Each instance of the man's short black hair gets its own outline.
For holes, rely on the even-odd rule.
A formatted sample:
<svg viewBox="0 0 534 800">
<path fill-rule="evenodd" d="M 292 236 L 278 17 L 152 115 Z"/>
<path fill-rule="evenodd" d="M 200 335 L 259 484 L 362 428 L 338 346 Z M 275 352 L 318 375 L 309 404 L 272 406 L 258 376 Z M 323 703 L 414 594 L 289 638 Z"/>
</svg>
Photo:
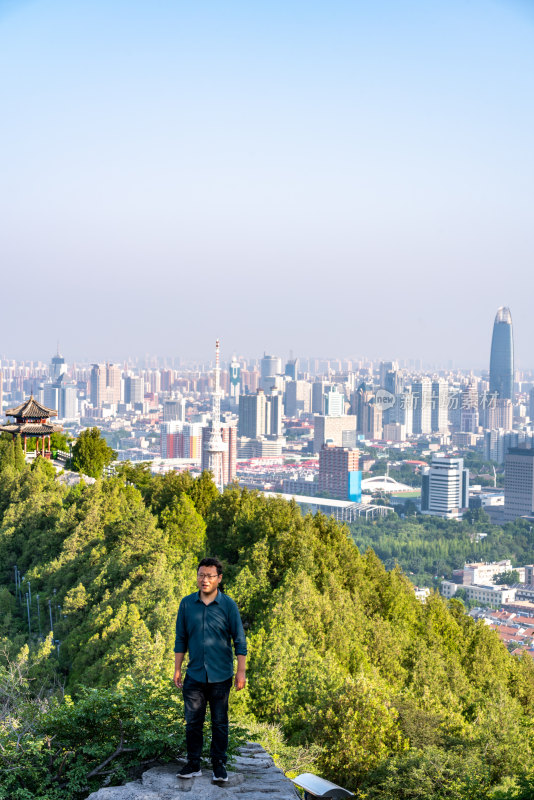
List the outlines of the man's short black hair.
<svg viewBox="0 0 534 800">
<path fill-rule="evenodd" d="M 222 565 L 218 558 L 214 557 L 207 557 L 202 559 L 199 563 L 197 569 L 197 573 L 200 568 L 204 566 L 209 567 L 216 567 L 218 575 L 221 575 L 223 571 Z"/>
</svg>

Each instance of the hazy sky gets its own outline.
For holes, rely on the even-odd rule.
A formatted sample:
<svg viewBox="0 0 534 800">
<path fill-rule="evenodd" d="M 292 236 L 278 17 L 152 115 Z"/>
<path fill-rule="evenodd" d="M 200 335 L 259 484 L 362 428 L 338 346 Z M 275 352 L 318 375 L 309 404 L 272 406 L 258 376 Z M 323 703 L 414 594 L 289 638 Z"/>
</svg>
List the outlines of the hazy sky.
<svg viewBox="0 0 534 800">
<path fill-rule="evenodd" d="M 500 304 L 512 309 L 518 367 L 534 367 L 532 297 L 534 241 L 534 5 L 520 0 L 301 0 L 188 0 L 75 0 L 0 0 L 0 252 L 4 288 L 0 319 L 0 354 L 12 358 L 49 358 L 59 337 L 66 359 L 112 359 L 148 353 L 201 357 L 210 354 L 219 335 L 223 355 L 263 353 L 413 358 L 487 367 L 493 318 Z"/>
</svg>

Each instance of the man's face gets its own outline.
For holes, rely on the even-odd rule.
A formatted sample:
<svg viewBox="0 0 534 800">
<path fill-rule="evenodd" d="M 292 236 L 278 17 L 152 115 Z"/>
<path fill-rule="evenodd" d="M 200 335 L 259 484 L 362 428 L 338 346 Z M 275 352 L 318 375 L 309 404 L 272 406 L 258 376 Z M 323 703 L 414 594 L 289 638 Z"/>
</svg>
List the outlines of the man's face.
<svg viewBox="0 0 534 800">
<path fill-rule="evenodd" d="M 216 590 L 222 579 L 222 575 L 217 575 L 217 568 L 214 566 L 201 566 L 198 571 L 197 576 L 197 585 L 201 591 L 208 594 Z"/>
</svg>

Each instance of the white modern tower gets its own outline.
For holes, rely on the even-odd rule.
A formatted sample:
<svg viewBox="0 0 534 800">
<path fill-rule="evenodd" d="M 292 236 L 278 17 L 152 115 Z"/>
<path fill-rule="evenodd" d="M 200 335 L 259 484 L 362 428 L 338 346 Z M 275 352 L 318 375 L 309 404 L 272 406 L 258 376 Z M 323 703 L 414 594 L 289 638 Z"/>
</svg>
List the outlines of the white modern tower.
<svg viewBox="0 0 534 800">
<path fill-rule="evenodd" d="M 430 468 L 426 469 L 422 476 L 421 509 L 422 513 L 447 518 L 461 519 L 463 510 L 468 507 L 469 497 L 469 470 L 464 468 L 463 458 L 456 458 L 446 457 L 441 454 L 434 454 Z"/>
<path fill-rule="evenodd" d="M 223 454 L 226 450 L 226 446 L 222 438 L 220 416 L 220 402 L 221 398 L 220 387 L 220 354 L 219 350 L 220 344 L 218 338 L 216 341 L 216 356 L 214 374 L 214 389 L 212 395 L 212 418 L 210 431 L 207 443 L 205 449 L 207 456 L 207 468 L 212 474 L 217 488 L 222 492 L 224 485 L 223 460 Z"/>
</svg>

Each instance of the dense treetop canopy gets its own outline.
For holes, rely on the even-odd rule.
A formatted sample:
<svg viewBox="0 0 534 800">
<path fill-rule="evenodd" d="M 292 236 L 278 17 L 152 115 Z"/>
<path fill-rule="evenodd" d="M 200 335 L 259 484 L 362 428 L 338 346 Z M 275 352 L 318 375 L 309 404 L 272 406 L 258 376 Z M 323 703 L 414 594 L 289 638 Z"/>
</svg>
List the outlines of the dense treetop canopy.
<svg viewBox="0 0 534 800">
<path fill-rule="evenodd" d="M 125 680 L 170 683 L 175 619 L 180 597 L 195 589 L 196 564 L 204 554 L 216 555 L 224 562 L 224 589 L 239 603 L 249 642 L 248 688 L 232 698 L 234 717 L 252 732 L 275 725 L 283 738 L 276 746 L 287 769 L 300 763 L 358 792 L 360 797 L 527 798 L 533 775 L 534 666 L 530 657 L 511 657 L 494 632 L 467 616 L 460 601 L 446 602 L 435 593 L 423 604 L 415 596 L 412 584 L 397 566 L 387 570 L 372 548 L 360 553 L 346 528 L 321 515 L 303 517 L 297 505 L 230 485 L 220 496 L 207 473 L 195 480 L 187 473 L 152 477 L 146 468 L 125 465 L 117 477 L 68 489 L 57 481 L 49 465 L 39 458 L 33 467 L 16 467 L 13 453 L 0 449 L 0 635 L 5 636 L 5 665 L 27 646 L 30 660 L 50 630 L 51 613 L 55 645 L 39 661 L 49 693 L 61 681 L 76 703 L 87 703 L 87 692 L 120 692 Z M 63 794 L 40 796 L 65 800 L 81 795 L 62 787 Z M 25 593 L 32 584 L 29 634 Z M 20 593 L 15 586 L 15 564 L 22 579 Z M 0 755 L 0 771 L 12 767 Z M 151 692 L 139 692 L 149 705 Z M 52 727 L 59 718 L 44 715 Z M 71 730 L 63 719 L 64 737 Z M 116 709 L 124 702 L 117 694 Z"/>
</svg>

